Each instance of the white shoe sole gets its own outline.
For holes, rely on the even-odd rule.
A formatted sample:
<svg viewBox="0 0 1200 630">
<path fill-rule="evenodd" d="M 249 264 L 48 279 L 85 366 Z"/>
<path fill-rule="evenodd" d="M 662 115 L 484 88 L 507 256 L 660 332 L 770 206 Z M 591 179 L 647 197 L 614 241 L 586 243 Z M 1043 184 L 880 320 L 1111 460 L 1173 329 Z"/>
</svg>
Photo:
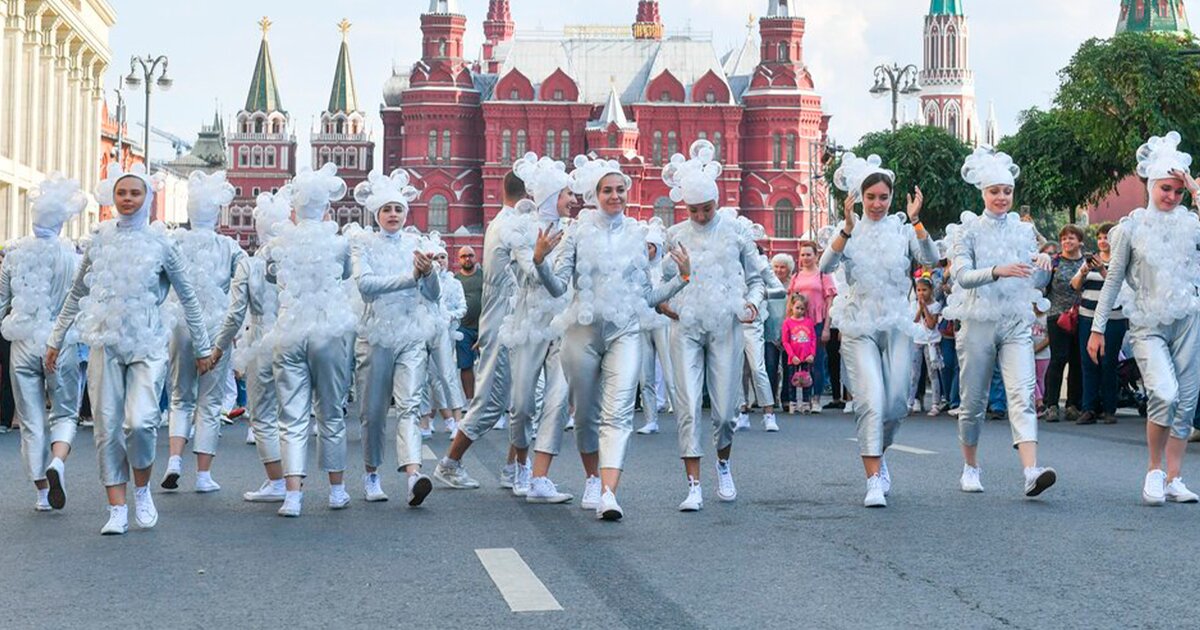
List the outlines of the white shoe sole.
<svg viewBox="0 0 1200 630">
<path fill-rule="evenodd" d="M 336 502 L 329 502 L 329 508 L 332 510 L 343 510 L 349 507 L 351 502 L 349 498 L 345 499 L 347 500 Z"/>
<path fill-rule="evenodd" d="M 1166 500 L 1170 502 L 1179 503 L 1183 504 L 1186 503 L 1195 503 L 1200 502 L 1200 498 L 1193 496 L 1181 497 L 1177 495 L 1167 495 Z"/>
<path fill-rule="evenodd" d="M 450 480 L 450 478 L 445 476 L 439 471 L 435 470 L 433 477 L 448 487 L 454 489 L 464 490 L 471 489 L 475 489 L 479 488 L 479 484 L 475 482 L 472 484 L 458 484 Z"/>
<path fill-rule="evenodd" d="M 564 493 L 561 493 L 557 495 L 546 497 L 530 495 L 525 495 L 526 502 L 533 504 L 559 504 L 568 503 L 574 499 L 573 495 Z"/>
<path fill-rule="evenodd" d="M 218 492 L 221 488 L 220 486 L 213 486 L 211 487 L 195 487 L 195 492 L 203 494 L 208 493 Z"/>
<path fill-rule="evenodd" d="M 141 518 L 135 518 L 135 522 L 136 522 L 139 528 L 146 529 L 150 529 L 156 526 L 158 519 L 158 515 L 156 511 L 151 521 L 148 523 L 143 522 Z"/>
<path fill-rule="evenodd" d="M 244 493 L 243 498 L 245 502 L 258 503 L 281 503 L 285 500 L 285 496 L 283 494 L 275 495 L 255 495 L 248 493 Z"/>
<path fill-rule="evenodd" d="M 1142 496 L 1144 505 L 1155 507 L 1159 507 L 1165 505 L 1166 501 L 1166 497 L 1153 497 L 1144 492 L 1143 491 Z"/>
<path fill-rule="evenodd" d="M 384 494 L 377 495 L 367 495 L 364 499 L 368 502 L 384 502 L 388 501 L 388 497 Z"/>
<path fill-rule="evenodd" d="M 780 430 L 778 426 L 768 426 L 764 428 L 765 433 L 766 432 L 779 432 L 779 429 Z"/>
<path fill-rule="evenodd" d="M 693 505 L 689 504 L 682 504 L 678 507 L 680 512 L 696 512 L 700 511 L 703 507 L 703 503 Z"/>
<path fill-rule="evenodd" d="M 640 435 L 651 435 L 659 433 L 659 429 L 655 428 L 651 429 L 647 429 L 643 427 L 642 429 L 639 429 L 635 432 Z"/>
<path fill-rule="evenodd" d="M 106 525 L 101 531 L 101 535 L 108 536 L 119 535 L 123 535 L 127 533 L 128 527 L 120 528 L 115 527 L 111 528 Z"/>
<path fill-rule="evenodd" d="M 983 486 L 968 486 L 964 484 L 960 484 L 960 490 L 965 493 L 980 493 L 984 492 Z"/>
<path fill-rule="evenodd" d="M 295 510 L 285 510 L 281 509 L 276 512 L 280 517 L 294 518 L 301 516 L 301 511 L 299 509 Z"/>
<path fill-rule="evenodd" d="M 869 508 L 883 508 L 887 507 L 887 503 L 885 498 L 881 497 L 881 498 L 875 500 L 869 499 L 864 499 L 864 507 Z"/>
</svg>

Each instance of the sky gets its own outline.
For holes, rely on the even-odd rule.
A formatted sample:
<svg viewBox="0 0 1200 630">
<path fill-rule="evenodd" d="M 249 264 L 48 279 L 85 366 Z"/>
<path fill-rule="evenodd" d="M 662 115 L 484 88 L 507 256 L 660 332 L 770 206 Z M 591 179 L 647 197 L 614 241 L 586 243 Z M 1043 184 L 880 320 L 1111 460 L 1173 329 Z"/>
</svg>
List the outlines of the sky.
<svg viewBox="0 0 1200 630">
<path fill-rule="evenodd" d="M 291 114 L 302 163 L 308 162 L 308 133 L 328 101 L 340 39 L 337 24 L 344 18 L 351 20 L 350 48 L 358 95 L 380 152 L 383 129 L 378 113 L 384 85 L 394 64 L 405 69 L 420 57 L 419 15 L 429 7 L 429 0 L 207 0 L 201 1 L 111 0 L 118 17 L 109 39 L 114 59 L 104 80 L 110 107 L 132 55 L 168 55 L 172 90 L 152 95 L 152 125 L 191 141 L 218 108 L 228 127 L 245 100 L 261 35 L 257 22 L 265 14 L 274 24 L 268 36 L 284 108 Z M 1002 134 L 1015 132 L 1019 113 L 1033 106 L 1047 107 L 1059 82 L 1057 74 L 1084 40 L 1113 35 L 1118 13 L 1119 0 L 963 0 L 971 29 L 970 51 L 982 126 L 993 102 Z M 875 65 L 892 62 L 922 64 L 923 20 L 929 0 L 798 0 L 799 12 L 807 21 L 803 54 L 831 120 L 831 134 L 840 144 L 852 145 L 865 133 L 887 128 L 891 116 L 889 99 L 874 99 L 868 94 Z M 691 29 L 710 34 L 718 56 L 744 42 L 748 17 L 765 14 L 769 0 L 660 0 L 662 19 L 667 30 Z M 558 29 L 569 24 L 628 25 L 635 20 L 637 1 L 569 2 L 561 0 L 511 0 L 516 29 Z M 468 19 L 465 48 L 473 59 L 481 44 L 487 0 L 458 0 Z M 141 135 L 144 92 L 126 92 L 131 133 Z M 153 158 L 169 156 L 172 148 L 162 140 L 152 140 Z M 916 100 L 909 100 L 909 111 L 916 114 Z M 1191 10 L 1200 0 L 1187 1 Z"/>
</svg>

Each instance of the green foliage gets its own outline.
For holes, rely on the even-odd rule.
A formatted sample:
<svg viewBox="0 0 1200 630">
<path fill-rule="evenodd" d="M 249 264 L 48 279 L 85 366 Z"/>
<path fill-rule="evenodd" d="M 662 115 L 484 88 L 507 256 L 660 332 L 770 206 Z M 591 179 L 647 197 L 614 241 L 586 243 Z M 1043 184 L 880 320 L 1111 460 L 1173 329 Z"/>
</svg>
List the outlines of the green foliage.
<svg viewBox="0 0 1200 630">
<path fill-rule="evenodd" d="M 876 153 L 882 159 L 883 167 L 894 171 L 897 178 L 892 212 L 904 212 L 906 205 L 905 196 L 919 186 L 925 197 L 922 219 L 928 230 L 939 235 L 948 223 L 956 222 L 963 210 L 977 210 L 982 206 L 979 191 L 962 180 L 960 173 L 964 160 L 972 151 L 967 145 L 941 128 L 924 126 L 905 126 L 896 131 L 877 132 L 866 135 L 852 151 L 862 158 Z M 838 203 L 836 213 L 839 217 L 846 194 L 835 188 L 834 193 Z M 829 181 L 841 163 L 839 159 L 832 162 L 828 168 L 827 174 Z"/>
<path fill-rule="evenodd" d="M 1035 108 L 1022 113 L 1020 131 L 1003 139 L 997 148 L 1009 154 L 1022 169 L 1016 188 L 1016 204 L 1031 206 L 1035 216 L 1049 215 L 1064 210 L 1068 211 L 1071 222 L 1075 220 L 1074 211 L 1080 205 L 1098 198 L 1110 188 L 1111 170 L 1098 164 L 1080 138 L 1080 115 L 1075 112 L 1060 110 L 1043 111 Z"/>
</svg>

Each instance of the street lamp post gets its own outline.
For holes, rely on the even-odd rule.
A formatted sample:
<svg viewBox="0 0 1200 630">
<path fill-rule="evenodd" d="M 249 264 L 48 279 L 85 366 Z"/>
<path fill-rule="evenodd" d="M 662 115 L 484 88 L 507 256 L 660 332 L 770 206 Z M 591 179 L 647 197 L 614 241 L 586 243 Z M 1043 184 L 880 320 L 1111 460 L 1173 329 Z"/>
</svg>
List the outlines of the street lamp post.
<svg viewBox="0 0 1200 630">
<path fill-rule="evenodd" d="M 144 85 L 145 97 L 145 122 L 143 152 L 147 171 L 150 172 L 150 150 L 149 146 L 150 126 L 150 105 L 152 88 L 155 84 L 163 91 L 168 91 L 174 82 L 167 76 L 168 58 L 164 55 L 154 56 L 148 55 L 144 57 L 132 56 L 130 63 L 130 72 L 125 79 L 125 86 L 132 90 Z M 142 73 L 138 76 L 137 69 L 140 65 Z M 157 71 L 158 77 L 154 79 Z"/>
<path fill-rule="evenodd" d="M 126 110 L 123 92 L 118 88 L 114 90 L 117 99 L 116 116 L 117 130 L 116 145 L 114 151 L 114 158 L 118 166 L 123 170 L 125 168 L 123 156 L 124 133 L 126 122 Z"/>
<path fill-rule="evenodd" d="M 914 95 L 920 92 L 922 88 L 919 83 L 919 69 L 913 64 L 902 67 L 894 63 L 890 66 L 882 64 L 874 69 L 875 83 L 869 92 L 877 98 L 889 93 L 892 97 L 892 130 L 896 131 L 898 127 L 898 116 L 899 100 L 901 95 Z"/>
</svg>

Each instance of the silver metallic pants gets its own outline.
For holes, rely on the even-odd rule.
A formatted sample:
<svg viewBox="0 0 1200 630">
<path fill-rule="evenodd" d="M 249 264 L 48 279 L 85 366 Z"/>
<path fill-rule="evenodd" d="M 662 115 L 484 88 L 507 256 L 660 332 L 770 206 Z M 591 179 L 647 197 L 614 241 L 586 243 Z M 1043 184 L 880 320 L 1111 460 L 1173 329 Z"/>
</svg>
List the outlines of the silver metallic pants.
<svg viewBox="0 0 1200 630">
<path fill-rule="evenodd" d="M 561 449 L 563 430 L 569 416 L 569 389 L 562 369 L 560 342 L 543 341 L 536 343 L 530 343 L 508 350 L 513 384 L 512 414 L 509 426 L 510 443 L 518 449 L 528 449 L 536 425 L 536 451 L 557 456 Z M 539 380 L 543 385 L 539 397 Z"/>
<path fill-rule="evenodd" d="M 429 369 L 429 381 L 432 385 L 432 406 L 436 409 L 445 409 L 458 410 L 465 407 L 466 402 L 456 361 L 454 346 L 450 330 L 443 327 L 428 345 Z"/>
<path fill-rule="evenodd" d="M 273 366 L 280 416 L 279 424 L 282 461 L 285 476 L 307 476 L 306 455 L 309 432 L 309 412 L 314 409 L 319 433 L 318 458 L 321 469 L 326 472 L 340 472 L 346 469 L 346 439 L 343 403 L 346 398 L 350 379 L 349 336 L 325 340 L 319 343 L 308 341 L 274 350 Z"/>
<path fill-rule="evenodd" d="M 76 432 L 76 422 L 81 392 L 81 377 L 78 352 L 75 345 L 66 345 L 60 351 L 56 371 L 47 375 L 42 365 L 46 345 L 26 340 L 11 343 L 9 371 L 17 415 L 21 423 L 21 453 L 30 481 L 45 480 L 45 470 L 52 458 L 50 447 L 54 442 L 72 443 Z"/>
<path fill-rule="evenodd" d="M 670 330 L 668 325 L 640 333 L 642 341 L 642 367 L 640 382 L 643 412 L 647 422 L 657 422 L 659 393 L 656 386 L 656 358 L 661 371 L 663 384 L 666 390 L 668 400 L 673 407 L 676 403 L 676 389 L 670 354 Z"/>
<path fill-rule="evenodd" d="M 741 383 L 744 337 L 739 329 L 741 323 L 731 322 L 729 328 L 718 333 L 705 333 L 686 329 L 676 321 L 671 323 L 671 351 L 678 397 L 675 408 L 678 425 L 678 439 L 682 458 L 700 458 L 704 453 L 697 424 L 702 416 L 703 390 L 708 387 L 714 442 L 718 451 L 732 444 Z"/>
<path fill-rule="evenodd" d="M 998 360 L 1006 391 L 1008 414 L 1014 445 L 1026 442 L 1037 442 L 1037 418 L 1033 400 L 1036 380 L 1034 356 L 1030 325 L 1020 321 L 991 322 L 987 321 L 963 321 L 955 344 L 960 366 L 961 414 L 958 421 L 960 442 L 967 446 L 976 446 L 982 429 L 993 372 Z"/>
<path fill-rule="evenodd" d="M 578 450 L 584 454 L 599 453 L 600 468 L 622 469 L 632 429 L 635 399 L 642 348 L 640 333 L 636 323 L 618 327 L 603 320 L 588 326 L 575 324 L 568 328 L 562 341 L 561 360 L 563 371 L 569 384 L 576 415 L 576 435 Z"/>
<path fill-rule="evenodd" d="M 185 327 L 177 327 L 172 333 L 169 345 L 170 359 L 171 399 L 168 418 L 170 437 L 188 439 L 194 423 L 195 429 L 193 453 L 215 455 L 219 441 L 221 405 L 225 396 L 225 384 L 231 353 L 225 353 L 219 363 L 204 375 L 197 374 L 194 351 L 190 335 Z"/>
<path fill-rule="evenodd" d="M 748 381 L 740 392 L 742 393 L 740 404 L 748 406 L 752 402 L 757 406 L 762 407 L 773 406 L 775 402 L 766 368 L 765 359 L 764 322 L 758 319 L 748 324 L 739 324 L 744 337 L 744 351 Z"/>
<path fill-rule="evenodd" d="M 421 394 L 427 383 L 427 351 L 424 343 L 414 342 L 398 349 L 371 345 L 361 338 L 356 343 L 355 354 L 357 361 L 356 379 L 364 458 L 364 466 L 375 468 L 382 466 L 388 412 L 394 399 L 397 408 L 396 445 L 398 469 L 402 470 L 406 465 L 421 465 L 422 438 L 419 426 L 419 409 Z"/>
<path fill-rule="evenodd" d="M 267 357 L 261 357 L 250 362 L 244 375 L 247 391 L 247 401 L 251 427 L 255 437 L 257 451 L 261 462 L 265 464 L 281 461 L 279 417 L 279 405 L 271 363 Z"/>
<path fill-rule="evenodd" d="M 861 336 L 842 335 L 841 351 L 848 378 L 847 384 L 853 395 L 860 455 L 866 457 L 880 457 L 892 443 L 903 418 L 907 415 L 907 396 L 912 366 L 913 343 L 911 337 L 895 330 L 888 330 Z"/>
<path fill-rule="evenodd" d="M 1171 437 L 1186 440 L 1190 435 L 1200 387 L 1200 315 L 1191 315 L 1162 327 L 1150 328 L 1132 326 L 1129 332 L 1129 339 L 1149 397 L 1147 414 L 1149 422 L 1171 429 Z M 1118 352 L 1116 348 L 1106 348 L 1106 352 Z"/>
<path fill-rule="evenodd" d="M 479 346 L 479 360 L 476 366 L 475 394 L 466 412 L 460 429 L 470 441 L 475 441 L 492 428 L 508 410 L 511 397 L 511 376 L 509 360 L 509 349 L 502 345 L 494 333 L 485 334 L 481 332 Z"/>
<path fill-rule="evenodd" d="M 104 486 L 126 485 L 129 480 L 129 469 L 141 470 L 150 468 L 154 464 L 158 423 L 160 419 L 159 401 L 168 368 L 168 361 L 165 350 L 157 357 L 131 359 L 106 346 L 92 346 L 90 350 L 87 376 L 94 421 L 94 435 L 97 451 L 101 481 Z"/>
</svg>

